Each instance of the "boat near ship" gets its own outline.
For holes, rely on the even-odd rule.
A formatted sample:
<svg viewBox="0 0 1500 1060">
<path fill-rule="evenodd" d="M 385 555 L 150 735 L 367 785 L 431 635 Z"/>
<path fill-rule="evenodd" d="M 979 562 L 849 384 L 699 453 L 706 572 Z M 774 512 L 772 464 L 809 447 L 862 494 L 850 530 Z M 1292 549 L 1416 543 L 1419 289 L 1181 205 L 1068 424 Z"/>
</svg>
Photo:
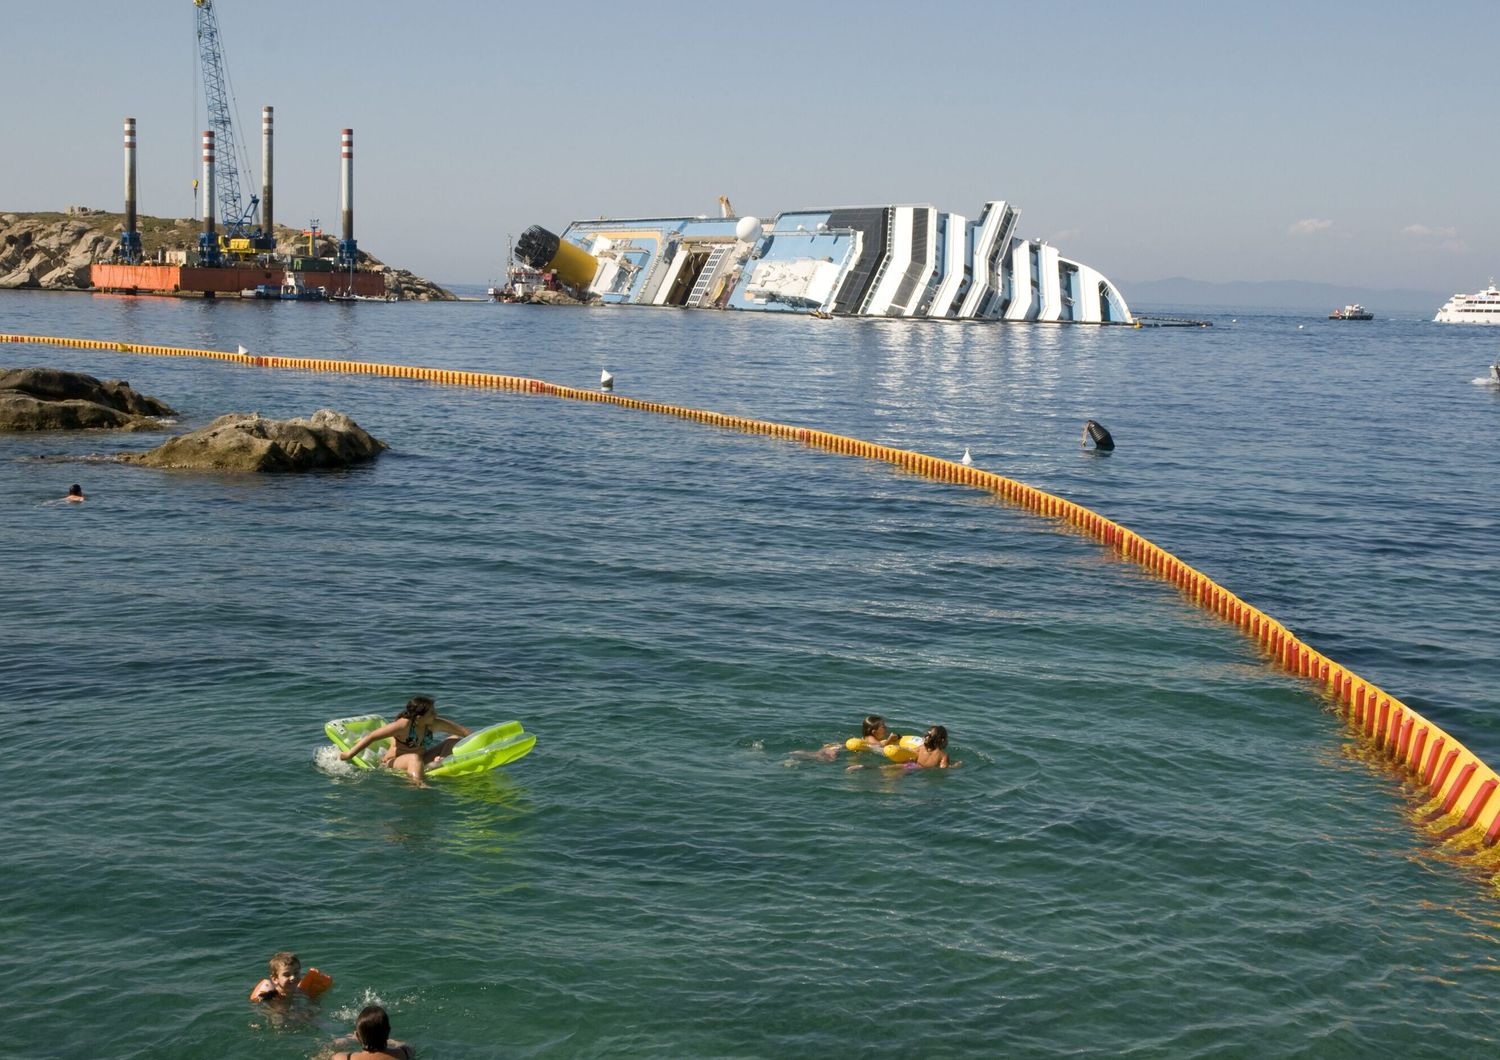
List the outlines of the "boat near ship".
<svg viewBox="0 0 1500 1060">
<path fill-rule="evenodd" d="M 1340 320 L 1373 320 L 1373 313 L 1361 305 L 1356 303 L 1347 305 L 1340 309 L 1336 309 L 1329 314 L 1329 319 Z"/>
<path fill-rule="evenodd" d="M 1455 294 L 1440 309 L 1434 318 L 1434 322 L 1500 325 L 1500 292 L 1492 277 L 1486 290 L 1471 294 Z"/>
<path fill-rule="evenodd" d="M 327 288 L 323 286 L 312 287 L 305 284 L 296 272 L 288 271 L 280 285 L 258 284 L 253 288 L 241 290 L 241 297 L 265 300 L 305 301 L 323 301 L 329 298 Z"/>
<path fill-rule="evenodd" d="M 600 218 L 573 222 L 559 236 L 537 225 L 527 230 L 514 246 L 518 266 L 552 277 L 581 301 L 611 304 L 713 308 L 826 316 L 1017 321 L 1133 325 L 1128 304 L 1113 283 L 1092 267 L 1065 257 L 1047 242 L 1015 236 L 1019 210 L 1004 200 L 987 201 L 975 221 L 925 205 L 884 205 L 788 211 L 770 221 L 735 215 L 726 198 L 720 198 L 720 217 Z"/>
</svg>

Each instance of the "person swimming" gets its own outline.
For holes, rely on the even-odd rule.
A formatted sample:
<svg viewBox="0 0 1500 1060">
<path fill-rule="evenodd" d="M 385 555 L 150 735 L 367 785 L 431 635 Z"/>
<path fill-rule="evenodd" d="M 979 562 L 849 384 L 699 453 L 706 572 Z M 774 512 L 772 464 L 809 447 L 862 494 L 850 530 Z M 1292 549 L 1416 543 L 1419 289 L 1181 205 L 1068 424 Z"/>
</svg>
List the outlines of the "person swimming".
<svg viewBox="0 0 1500 1060">
<path fill-rule="evenodd" d="M 899 736 L 889 732 L 885 720 L 881 715 L 872 713 L 865 717 L 861 726 L 861 734 L 858 738 L 852 737 L 842 742 L 826 744 L 816 750 L 801 750 L 790 752 L 794 758 L 810 758 L 820 761 L 834 761 L 841 750 L 865 750 L 880 753 L 885 746 L 899 740 Z"/>
<path fill-rule="evenodd" d="M 906 763 L 907 768 L 949 768 L 956 767 L 958 763 L 951 763 L 947 752 L 948 732 L 944 726 L 934 724 L 924 736 L 922 747 L 916 753 L 916 757 L 912 762 Z"/>
<path fill-rule="evenodd" d="M 362 1048 L 333 1054 L 332 1060 L 382 1060 L 412 1060 L 414 1052 L 411 1046 L 390 1037 L 391 1030 L 388 1013 L 381 1005 L 368 1005 L 357 1016 L 353 1044 L 357 1044 Z"/>
<path fill-rule="evenodd" d="M 879 753 L 885 746 L 899 741 L 899 736 L 890 732 L 883 717 L 877 714 L 870 714 L 863 720 L 860 740 L 866 749 Z"/>
</svg>

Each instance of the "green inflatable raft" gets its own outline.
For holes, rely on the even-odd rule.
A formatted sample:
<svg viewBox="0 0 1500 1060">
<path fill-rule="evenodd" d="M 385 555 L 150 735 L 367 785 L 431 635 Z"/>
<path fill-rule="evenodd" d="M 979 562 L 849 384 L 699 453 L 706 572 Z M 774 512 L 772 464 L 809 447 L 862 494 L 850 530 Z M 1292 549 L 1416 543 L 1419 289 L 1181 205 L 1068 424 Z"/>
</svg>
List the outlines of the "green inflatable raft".
<svg viewBox="0 0 1500 1060">
<path fill-rule="evenodd" d="M 520 722 L 510 721 L 478 730 L 459 740 L 449 755 L 423 771 L 426 778 L 453 777 L 483 772 L 519 759 L 531 751 L 536 742 L 536 737 L 525 732 Z M 371 714 L 332 720 L 325 724 L 325 733 L 341 752 L 347 751 L 363 737 L 388 723 L 381 715 Z M 360 768 L 377 768 L 381 755 L 392 742 L 387 738 L 373 743 L 350 761 Z"/>
</svg>

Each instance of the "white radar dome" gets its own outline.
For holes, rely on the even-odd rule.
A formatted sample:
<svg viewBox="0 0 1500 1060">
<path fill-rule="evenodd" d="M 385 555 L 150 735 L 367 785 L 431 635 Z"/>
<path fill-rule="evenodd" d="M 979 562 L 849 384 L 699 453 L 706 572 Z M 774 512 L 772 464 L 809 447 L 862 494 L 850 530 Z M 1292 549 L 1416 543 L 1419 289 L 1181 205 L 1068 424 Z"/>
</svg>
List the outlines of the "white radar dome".
<svg viewBox="0 0 1500 1060">
<path fill-rule="evenodd" d="M 736 239 L 745 242 L 755 241 L 759 236 L 761 231 L 761 220 L 753 216 L 745 216 L 738 220 L 735 230 Z"/>
<path fill-rule="evenodd" d="M 614 244 L 610 238 L 602 236 L 596 239 L 593 244 L 590 252 L 595 255 L 603 254 L 608 252 L 613 248 Z"/>
</svg>

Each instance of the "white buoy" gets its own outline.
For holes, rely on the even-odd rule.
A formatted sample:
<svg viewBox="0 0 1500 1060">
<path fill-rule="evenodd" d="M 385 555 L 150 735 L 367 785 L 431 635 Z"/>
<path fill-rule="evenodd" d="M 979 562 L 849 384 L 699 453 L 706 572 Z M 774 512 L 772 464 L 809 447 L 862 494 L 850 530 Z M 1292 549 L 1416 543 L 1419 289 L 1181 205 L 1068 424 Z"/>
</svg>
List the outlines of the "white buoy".
<svg viewBox="0 0 1500 1060">
<path fill-rule="evenodd" d="M 238 353 L 240 356 L 244 356 L 248 354 L 247 348 L 242 345 L 238 345 Z"/>
<path fill-rule="evenodd" d="M 600 386 L 602 390 L 609 391 L 613 389 L 614 377 L 607 369 L 601 371 L 600 380 Z"/>
<path fill-rule="evenodd" d="M 966 446 L 961 459 L 961 463 L 965 466 L 972 466 L 973 461 L 969 447 Z"/>
</svg>

